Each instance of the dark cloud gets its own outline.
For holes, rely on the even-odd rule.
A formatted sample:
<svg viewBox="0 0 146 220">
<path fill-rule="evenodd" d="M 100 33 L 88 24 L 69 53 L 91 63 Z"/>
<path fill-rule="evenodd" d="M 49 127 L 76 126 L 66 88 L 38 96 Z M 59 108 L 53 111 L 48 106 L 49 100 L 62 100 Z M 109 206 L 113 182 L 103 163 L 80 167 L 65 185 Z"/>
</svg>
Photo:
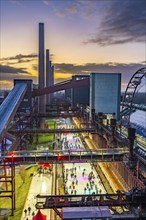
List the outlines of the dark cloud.
<svg viewBox="0 0 146 220">
<path fill-rule="evenodd" d="M 122 83 L 127 84 L 134 73 L 139 69 L 145 67 L 144 62 L 138 63 L 140 64 L 134 63 L 127 64 L 123 63 L 117 63 L 110 62 L 106 63 L 87 63 L 83 65 L 78 65 L 70 63 L 71 64 L 65 63 L 56 63 L 54 64 L 55 68 L 55 73 L 66 74 L 71 73 L 69 74 L 76 75 L 84 75 L 89 74 L 93 72 L 102 73 L 122 73 Z M 35 84 L 36 82 L 37 84 L 37 76 L 33 76 L 27 72 L 25 68 L 18 68 L 10 66 L 2 65 L 0 67 L 0 74 L 1 72 L 0 80 L 6 80 L 10 82 L 11 82 L 15 79 L 13 78 L 22 79 L 33 79 Z M 60 79 L 55 80 L 56 82 L 65 81 L 64 76 L 62 78 L 60 75 Z M 37 69 L 37 65 L 33 65 L 33 69 Z"/>
<path fill-rule="evenodd" d="M 27 54 L 29 55 L 18 54 L 18 55 L 10 57 L 1 58 L 0 60 L 3 62 L 5 62 L 8 64 L 6 65 L 12 64 L 23 63 L 30 62 L 37 58 L 39 56 L 36 54 Z M 9 63 L 8 61 L 15 61 L 13 63 Z"/>
<path fill-rule="evenodd" d="M 12 65 L 20 63 L 27 63 L 32 61 L 38 58 L 38 55 L 34 53 L 30 54 L 24 55 L 23 54 L 19 54 L 15 56 L 9 57 L 5 57 L 0 59 L 0 61 L 1 61 L 8 65 Z M 50 54 L 50 59 L 53 60 L 54 54 Z"/>
<path fill-rule="evenodd" d="M 32 76 L 29 72 L 27 72 L 25 68 L 18 68 L 10 66 L 2 65 L 0 65 L 0 81 L 6 81 L 11 82 L 15 79 L 34 79 L 32 80 L 36 81 L 36 77 Z"/>
<path fill-rule="evenodd" d="M 18 68 L 10 66 L 4 65 L 0 65 L 0 73 L 2 74 L 6 73 L 13 74 L 24 74 L 22 73 L 29 75 L 29 74 L 26 70 L 25 68 Z"/>
<path fill-rule="evenodd" d="M 105 16 L 102 18 L 99 29 L 98 28 L 98 33 L 96 34 L 90 39 L 83 43 L 86 43 L 84 44 L 91 43 L 95 43 L 101 45 L 99 46 L 103 46 L 115 44 L 122 44 L 130 42 L 142 42 L 146 41 L 146 1 L 144 0 L 114 0 L 112 1 L 106 1 L 106 3 Z"/>
<path fill-rule="evenodd" d="M 145 66 L 144 65 L 143 63 L 138 64 L 136 63 L 125 64 L 123 63 L 115 63 L 109 62 L 107 63 L 102 64 L 92 63 L 88 63 L 83 65 L 65 64 L 67 63 L 58 64 L 54 64 L 56 73 L 69 73 L 77 75 L 79 74 L 80 75 L 89 74 L 93 72 L 104 73 L 122 73 L 122 81 L 126 83 L 127 83 L 133 74 L 139 69 Z"/>
</svg>

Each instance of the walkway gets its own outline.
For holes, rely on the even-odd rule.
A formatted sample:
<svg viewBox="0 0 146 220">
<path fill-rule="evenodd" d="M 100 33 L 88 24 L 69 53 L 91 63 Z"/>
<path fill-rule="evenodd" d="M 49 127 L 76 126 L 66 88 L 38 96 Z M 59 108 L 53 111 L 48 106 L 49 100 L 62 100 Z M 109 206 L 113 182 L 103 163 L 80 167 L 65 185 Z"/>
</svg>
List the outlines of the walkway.
<svg viewBox="0 0 146 220">
<path fill-rule="evenodd" d="M 39 194 L 51 194 L 52 184 L 52 175 L 47 173 L 45 174 L 38 174 L 33 177 L 30 188 L 28 194 L 28 195 L 24 208 L 22 215 L 21 220 L 32 220 L 32 216 L 36 214 L 38 210 L 37 211 L 35 207 L 36 201 L 36 195 Z M 50 218 L 50 210 L 42 210 L 42 213 L 46 215 L 47 215 L 47 220 L 51 219 Z M 29 208 L 30 206 L 31 210 L 29 214 L 28 208 Z M 27 210 L 27 214 L 25 215 L 24 209 L 25 210 Z"/>
</svg>

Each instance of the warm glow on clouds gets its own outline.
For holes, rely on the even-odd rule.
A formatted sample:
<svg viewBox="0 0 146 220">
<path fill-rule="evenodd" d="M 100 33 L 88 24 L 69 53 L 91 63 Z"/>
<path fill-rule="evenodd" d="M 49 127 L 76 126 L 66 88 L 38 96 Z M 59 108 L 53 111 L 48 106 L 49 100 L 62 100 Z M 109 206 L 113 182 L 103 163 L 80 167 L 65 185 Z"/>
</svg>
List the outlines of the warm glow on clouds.
<svg viewBox="0 0 146 220">
<path fill-rule="evenodd" d="M 4 80 L 0 80 L 0 88 L 3 88 L 5 90 L 10 90 L 8 89 L 13 88 L 13 84 L 14 86 L 13 81 L 9 82 L 11 81 Z"/>
<path fill-rule="evenodd" d="M 20 5 L 20 0 L 6 0 L 1 2 L 1 46 L 0 51 L 2 68 L 0 80 L 12 88 L 12 82 L 14 78 L 32 78 L 35 84 L 37 81 L 38 72 L 37 68 L 38 62 L 38 22 L 44 22 L 45 32 L 45 49 L 50 49 L 52 63 L 54 63 L 55 69 L 55 81 L 64 80 L 69 78 L 75 74 L 86 74 L 92 72 L 121 72 L 123 75 L 123 83 L 127 83 L 132 74 L 139 68 L 143 67 L 145 63 L 145 21 L 146 15 L 145 0 L 131 0 L 117 1 L 113 0 L 107 1 L 87 1 L 73 0 L 69 1 L 65 0 L 52 0 L 26 1 L 22 0 Z M 4 83 L 1 83 L 1 87 L 3 87 Z"/>
<path fill-rule="evenodd" d="M 60 73 L 55 73 L 55 77 L 56 81 L 58 79 L 64 79 L 62 80 L 66 79 L 70 79 L 72 76 L 72 74 L 68 74 Z"/>
</svg>

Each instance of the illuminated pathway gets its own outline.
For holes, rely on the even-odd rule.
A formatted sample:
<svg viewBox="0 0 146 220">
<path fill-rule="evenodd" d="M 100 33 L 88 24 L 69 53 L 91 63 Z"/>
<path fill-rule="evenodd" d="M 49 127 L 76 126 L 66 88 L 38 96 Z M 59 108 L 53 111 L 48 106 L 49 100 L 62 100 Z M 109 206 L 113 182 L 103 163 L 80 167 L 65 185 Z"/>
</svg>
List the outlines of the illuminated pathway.
<svg viewBox="0 0 146 220">
<path fill-rule="evenodd" d="M 71 194 L 87 194 L 98 193 L 96 194 L 106 193 L 105 189 L 93 165 L 89 163 L 80 163 L 72 164 L 74 163 L 70 163 L 66 164 L 63 164 L 64 174 L 64 186 L 66 193 Z M 37 175 L 33 177 L 32 181 L 26 202 L 22 215 L 21 220 L 31 220 L 32 218 L 32 212 L 37 213 L 37 211 L 35 207 L 36 201 L 35 196 L 38 194 L 46 194 L 51 195 L 52 191 L 52 175 L 48 174 L 41 174 L 37 174 Z M 70 149 L 71 151 L 78 150 L 83 150 L 84 146 L 80 138 L 80 134 L 73 134 L 63 133 L 65 134 L 61 134 L 59 143 L 58 144 L 59 149 L 60 147 L 64 150 L 66 150 Z M 61 121 L 61 126 L 57 124 L 58 128 L 73 128 L 72 122 L 70 120 L 68 125 L 68 123 L 64 124 Z M 42 210 L 43 214 L 47 215 L 47 219 L 50 219 L 50 210 L 44 209 L 46 210 Z M 31 207 L 31 211 L 29 216 L 27 211 L 27 216 L 25 216 L 24 210 L 29 208 L 27 207 Z M 60 186 L 58 186 L 58 192 L 56 193 L 60 194 L 60 189 L 59 191 Z"/>
<path fill-rule="evenodd" d="M 68 164 L 64 164 L 64 175 L 65 189 L 66 193 L 71 194 L 89 194 L 96 193 L 94 194 L 106 193 L 105 189 L 93 165 L 88 163 L 82 163 L 74 164 L 70 163 Z M 61 135 L 62 149 L 66 150 L 70 149 L 71 151 L 85 149 L 79 135 L 75 134 L 63 134 Z M 74 126 L 72 125 L 63 125 L 63 127 L 68 128 Z"/>
<path fill-rule="evenodd" d="M 30 188 L 28 194 L 28 195 L 24 208 L 22 215 L 21 220 L 32 220 L 32 213 L 35 214 L 36 214 L 38 210 L 36 210 L 35 206 L 36 202 L 36 198 L 34 197 L 38 194 L 51 194 L 52 184 L 52 176 L 53 175 L 45 173 L 47 174 L 38 174 L 33 177 Z M 42 213 L 46 215 L 47 215 L 47 219 L 50 219 L 50 210 L 43 210 Z M 31 207 L 30 216 L 28 212 L 28 211 L 28 207 Z M 25 216 L 25 211 L 24 213 L 25 208 L 27 211 L 27 216 Z"/>
</svg>

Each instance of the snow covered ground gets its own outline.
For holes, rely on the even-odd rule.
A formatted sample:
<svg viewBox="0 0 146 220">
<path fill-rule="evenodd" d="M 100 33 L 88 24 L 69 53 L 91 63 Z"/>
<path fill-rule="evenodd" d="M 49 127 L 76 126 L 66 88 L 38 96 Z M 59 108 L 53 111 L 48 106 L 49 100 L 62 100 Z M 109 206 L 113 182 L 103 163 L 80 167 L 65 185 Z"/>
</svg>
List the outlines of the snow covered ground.
<svg viewBox="0 0 146 220">
<path fill-rule="evenodd" d="M 78 164 L 71 163 L 67 163 L 69 164 L 64 164 L 64 171 L 65 187 L 66 193 L 71 194 L 96 194 L 106 193 L 105 189 L 93 165 L 89 163 L 76 163 Z M 70 149 L 72 151 L 77 150 L 81 150 L 85 149 L 79 134 L 62 134 L 61 137 L 62 142 L 61 142 L 63 151 L 64 150 L 68 150 Z M 68 128 L 72 128 L 73 125 L 68 125 L 62 125 L 63 127 Z"/>
<path fill-rule="evenodd" d="M 97 194 L 106 193 L 105 189 L 93 165 L 89 163 L 80 163 L 82 164 L 76 163 L 70 163 L 68 164 L 64 164 L 64 171 L 65 187 L 66 193 L 75 195 L 76 194 Z"/>
</svg>

